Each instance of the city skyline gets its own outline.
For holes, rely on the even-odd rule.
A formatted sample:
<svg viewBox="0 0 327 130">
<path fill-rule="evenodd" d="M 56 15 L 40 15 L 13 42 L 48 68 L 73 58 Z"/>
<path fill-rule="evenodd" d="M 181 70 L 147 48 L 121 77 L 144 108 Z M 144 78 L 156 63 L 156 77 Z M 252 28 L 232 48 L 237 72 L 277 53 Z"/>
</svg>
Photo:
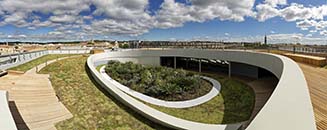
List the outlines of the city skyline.
<svg viewBox="0 0 327 130">
<path fill-rule="evenodd" d="M 263 42 L 263 36 L 268 34 L 268 43 L 296 43 L 298 42 L 308 44 L 327 44 L 325 36 L 327 35 L 326 26 L 327 6 L 325 0 L 312 0 L 308 1 L 292 0 L 211 0 L 204 1 L 198 0 L 128 0 L 121 1 L 119 0 L 108 1 L 102 0 L 81 0 L 59 1 L 46 0 L 36 3 L 32 0 L 17 0 L 13 1 L 9 0 L 0 1 L 0 41 L 37 41 L 35 42 L 56 41 L 87 40 L 92 39 L 123 40 L 130 40 L 134 39 L 145 40 L 203 40 L 226 41 Z"/>
</svg>

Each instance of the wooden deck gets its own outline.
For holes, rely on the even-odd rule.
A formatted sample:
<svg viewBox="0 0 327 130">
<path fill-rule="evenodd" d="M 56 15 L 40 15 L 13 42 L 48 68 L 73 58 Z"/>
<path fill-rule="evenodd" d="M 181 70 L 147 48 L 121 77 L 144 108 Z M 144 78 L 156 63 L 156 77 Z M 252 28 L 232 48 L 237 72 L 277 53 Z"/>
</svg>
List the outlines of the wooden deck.
<svg viewBox="0 0 327 130">
<path fill-rule="evenodd" d="M 299 64 L 306 78 L 309 88 L 311 99 L 313 105 L 315 117 L 317 128 L 319 130 L 327 130 L 327 69 L 315 67 L 308 65 L 300 63 Z"/>
<path fill-rule="evenodd" d="M 52 87 L 47 75 L 36 74 L 34 70 L 29 71 L 22 75 L 9 74 L 5 76 L 0 78 L 0 90 L 5 90 L 9 91 L 9 106 L 11 110 L 18 129 L 21 130 L 29 130 L 27 129 L 36 130 L 51 130 L 56 129 L 54 126 L 57 122 L 68 119 L 72 117 L 72 115 L 58 99 Z"/>
</svg>

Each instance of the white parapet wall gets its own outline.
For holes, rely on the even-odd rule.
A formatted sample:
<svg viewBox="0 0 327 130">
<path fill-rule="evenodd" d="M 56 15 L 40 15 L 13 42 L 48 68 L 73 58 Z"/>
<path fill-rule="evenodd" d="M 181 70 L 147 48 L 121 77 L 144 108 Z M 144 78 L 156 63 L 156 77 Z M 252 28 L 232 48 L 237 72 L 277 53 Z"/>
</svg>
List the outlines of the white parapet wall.
<svg viewBox="0 0 327 130">
<path fill-rule="evenodd" d="M 47 51 L 34 51 L 36 52 L 19 53 L 17 54 L 3 55 L 0 56 L 0 59 L 13 60 L 13 62 L 11 62 L 4 64 L 0 64 L 0 69 L 3 70 L 17 66 L 21 64 L 23 64 L 35 59 L 43 56 L 48 54 Z"/>
<path fill-rule="evenodd" d="M 15 62 L 3 64 L 4 63 L 0 63 L 0 70 L 5 70 L 28 62 L 43 56 L 45 55 L 52 54 L 86 54 L 90 53 L 90 50 L 86 49 L 68 49 L 64 50 L 48 50 L 31 52 L 21 53 L 6 55 L 0 55 L 0 62 L 7 61 L 11 59 L 16 59 Z"/>
<path fill-rule="evenodd" d="M 14 121 L 13 117 L 9 108 L 8 99 L 8 95 L 7 91 L 0 91 L 0 129 L 3 130 L 17 130 L 17 128 Z"/>
<path fill-rule="evenodd" d="M 315 130 L 316 128 L 311 101 L 306 81 L 302 72 L 298 65 L 295 62 L 288 58 L 283 56 L 265 53 L 260 53 L 244 51 L 225 51 L 209 50 L 187 49 L 166 49 L 164 50 L 136 50 L 112 52 L 97 54 L 90 56 L 87 61 L 87 65 L 91 74 L 96 81 L 112 95 L 120 101 L 134 110 L 153 121 L 172 128 L 183 129 L 202 129 L 231 130 L 235 130 L 239 128 L 240 124 L 207 124 L 188 121 L 168 115 L 152 108 L 144 104 L 123 92 L 109 82 L 106 81 L 96 69 L 97 65 L 106 63 L 106 61 L 116 59 L 125 59 L 125 61 L 132 61 L 137 63 L 155 65 L 160 65 L 160 57 L 165 56 L 188 57 L 210 59 L 216 59 L 247 64 L 263 68 L 273 73 L 279 80 L 278 84 L 269 99 L 261 110 L 251 122 L 246 129 L 251 130 Z"/>
</svg>

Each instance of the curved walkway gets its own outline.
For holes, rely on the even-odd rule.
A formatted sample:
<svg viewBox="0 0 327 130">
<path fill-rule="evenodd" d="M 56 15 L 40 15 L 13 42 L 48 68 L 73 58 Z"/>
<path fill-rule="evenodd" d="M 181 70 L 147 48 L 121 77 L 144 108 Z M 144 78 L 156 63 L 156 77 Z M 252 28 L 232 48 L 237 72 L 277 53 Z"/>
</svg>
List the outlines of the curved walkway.
<svg viewBox="0 0 327 130">
<path fill-rule="evenodd" d="M 221 87 L 220 83 L 216 80 L 208 77 L 202 76 L 200 77 L 210 82 L 213 86 L 210 92 L 205 95 L 202 96 L 195 99 L 188 100 L 184 101 L 167 101 L 151 97 L 141 93 L 133 90 L 121 84 L 115 80 L 110 77 L 105 71 L 105 66 L 102 66 L 100 70 L 101 75 L 109 82 L 111 82 L 117 87 L 124 92 L 132 96 L 148 103 L 160 106 L 172 108 L 186 108 L 196 106 L 204 103 L 210 100 L 219 94 Z"/>
<path fill-rule="evenodd" d="M 13 115 L 16 125 L 19 130 L 42 130 L 57 129 L 53 126 L 59 122 L 70 118 L 73 116 L 58 99 L 52 86 L 48 74 L 36 74 L 36 66 L 34 68 L 21 75 L 9 74 L 5 76 L 0 78 L 0 89 L 9 91 L 9 106 Z M 45 63 L 38 66 L 39 69 L 45 67 Z M 48 64 L 55 62 L 57 60 L 52 60 L 47 63 Z M 59 60 L 66 58 L 60 58 Z"/>
</svg>

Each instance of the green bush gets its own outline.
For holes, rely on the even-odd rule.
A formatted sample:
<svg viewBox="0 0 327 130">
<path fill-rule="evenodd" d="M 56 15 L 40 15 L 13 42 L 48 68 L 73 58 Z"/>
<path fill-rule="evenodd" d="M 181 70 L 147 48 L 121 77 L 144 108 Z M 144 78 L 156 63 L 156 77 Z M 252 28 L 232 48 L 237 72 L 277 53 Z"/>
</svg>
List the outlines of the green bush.
<svg viewBox="0 0 327 130">
<path fill-rule="evenodd" d="M 124 49 L 129 48 L 129 44 L 119 44 L 119 48 L 123 48 Z"/>
<path fill-rule="evenodd" d="M 107 74 L 122 84 L 134 90 L 150 96 L 162 99 L 169 100 L 184 100 L 193 98 L 204 95 L 209 91 L 212 86 L 197 75 L 181 69 L 175 69 L 164 67 L 157 66 L 157 67 L 148 66 L 144 66 L 139 64 L 135 64 L 131 62 L 121 63 L 117 61 L 109 61 L 107 64 L 105 69 Z M 206 86 L 202 88 L 205 90 L 200 90 L 201 86 Z"/>
</svg>

